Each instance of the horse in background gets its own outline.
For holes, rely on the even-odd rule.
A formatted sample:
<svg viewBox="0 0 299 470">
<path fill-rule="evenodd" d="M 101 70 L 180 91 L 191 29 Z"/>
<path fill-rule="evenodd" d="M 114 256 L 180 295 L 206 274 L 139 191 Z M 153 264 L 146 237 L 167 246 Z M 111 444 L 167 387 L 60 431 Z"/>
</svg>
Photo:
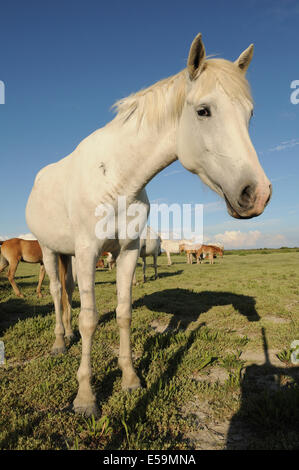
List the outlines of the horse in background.
<svg viewBox="0 0 299 470">
<path fill-rule="evenodd" d="M 222 257 L 223 260 L 223 248 L 213 245 L 202 245 L 201 248 L 196 251 L 196 257 L 197 263 L 201 263 L 204 259 L 208 259 L 210 262 L 210 264 L 214 264 L 214 260 L 217 256 L 218 255 Z"/>
<path fill-rule="evenodd" d="M 214 250 L 214 258 L 217 258 L 215 257 L 220 256 L 222 259 L 223 261 L 224 251 L 224 247 L 215 245 L 211 245 L 209 246 L 213 246 Z"/>
<path fill-rule="evenodd" d="M 165 251 L 167 256 L 168 262 L 168 266 L 171 266 L 172 264 L 171 258 L 170 254 L 179 254 L 180 252 L 180 244 L 186 243 L 190 243 L 190 241 L 184 240 L 178 240 L 162 239 L 161 242 L 161 249 Z"/>
<path fill-rule="evenodd" d="M 190 242 L 188 243 L 180 243 L 179 248 L 179 252 L 181 253 L 185 252 L 187 256 L 187 264 L 193 264 L 193 257 L 196 258 L 196 254 L 202 245 L 200 244 L 190 244 Z"/>
<path fill-rule="evenodd" d="M 97 262 L 96 267 L 96 269 L 101 268 L 105 268 L 106 266 L 109 268 L 110 272 L 115 265 L 115 260 L 113 257 L 112 253 L 104 251 L 105 252 L 102 252 L 100 257 Z M 105 260 L 106 261 L 106 265 L 105 267 Z"/>
<path fill-rule="evenodd" d="M 140 255 L 138 255 L 142 258 L 143 264 L 143 282 L 146 282 L 146 257 L 151 256 L 153 257 L 153 264 L 155 272 L 155 281 L 158 277 L 157 268 L 157 257 L 161 255 L 161 237 L 157 234 L 148 226 L 147 229 L 147 233 L 146 238 L 140 239 Z M 136 269 L 135 272 L 133 282 L 136 285 Z"/>
<path fill-rule="evenodd" d="M 0 260 L 0 274 L 9 265 L 9 268 L 7 277 L 16 295 L 21 298 L 25 298 L 21 292 L 14 279 L 15 273 L 17 269 L 19 262 L 35 263 L 39 263 L 40 265 L 39 279 L 36 291 L 39 298 L 42 298 L 41 290 L 41 286 L 45 276 L 45 270 L 43 262 L 43 256 L 41 248 L 37 240 L 26 240 L 18 238 L 14 238 L 0 242 L 1 247 Z"/>
</svg>

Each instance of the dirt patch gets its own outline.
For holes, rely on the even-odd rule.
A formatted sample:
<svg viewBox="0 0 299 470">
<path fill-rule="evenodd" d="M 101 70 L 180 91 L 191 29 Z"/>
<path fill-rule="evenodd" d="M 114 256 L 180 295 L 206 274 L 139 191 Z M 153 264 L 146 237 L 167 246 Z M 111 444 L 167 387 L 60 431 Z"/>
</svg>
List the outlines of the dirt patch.
<svg viewBox="0 0 299 470">
<path fill-rule="evenodd" d="M 192 378 L 199 382 L 207 382 L 212 384 L 215 383 L 219 382 L 221 384 L 225 383 L 225 381 L 229 378 L 229 374 L 227 370 L 221 367 L 217 367 L 215 366 L 207 373 L 202 373 L 198 372 L 193 374 Z"/>
<path fill-rule="evenodd" d="M 154 320 L 150 325 L 155 331 L 162 334 L 168 330 L 168 324 L 163 324 L 158 321 L 160 320 Z"/>
<path fill-rule="evenodd" d="M 254 364 L 261 365 L 265 364 L 265 355 L 263 351 L 251 350 L 247 350 L 241 353 L 240 359 L 244 361 L 248 364 Z M 280 366 L 282 365 L 281 361 L 277 358 L 278 350 L 268 350 L 268 354 L 270 362 L 273 366 Z"/>
<path fill-rule="evenodd" d="M 268 315 L 264 317 L 263 316 L 263 321 L 264 320 L 277 324 L 281 324 L 290 323 L 290 321 L 292 320 L 279 317 L 272 315 Z"/>
<path fill-rule="evenodd" d="M 224 421 L 213 420 L 210 413 L 210 406 L 208 402 L 195 402 L 187 403 L 183 410 L 184 416 L 191 418 L 195 424 L 196 430 L 189 433 L 185 436 L 194 450 L 221 450 L 229 448 L 230 449 L 246 449 L 249 433 L 248 428 L 244 426 L 244 423 L 234 420 L 233 427 L 231 419 L 227 419 Z"/>
</svg>

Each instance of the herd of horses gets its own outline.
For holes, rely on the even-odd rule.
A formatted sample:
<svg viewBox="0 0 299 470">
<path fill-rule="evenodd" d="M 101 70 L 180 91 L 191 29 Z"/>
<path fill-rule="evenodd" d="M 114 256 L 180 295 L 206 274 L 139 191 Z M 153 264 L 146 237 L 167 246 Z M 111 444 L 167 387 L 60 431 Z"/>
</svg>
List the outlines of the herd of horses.
<svg viewBox="0 0 299 470">
<path fill-rule="evenodd" d="M 150 236 L 153 232 L 151 228 L 147 226 L 147 237 L 140 240 L 140 251 L 139 255 L 142 259 L 143 273 L 143 282 L 146 282 L 146 259 L 149 255 L 153 257 L 153 265 L 155 272 L 154 279 L 158 278 L 158 271 L 157 258 L 161 255 L 163 243 L 163 241 L 167 244 L 167 256 L 170 261 L 169 265 L 171 265 L 170 253 L 186 253 L 187 257 L 187 263 L 192 264 L 195 257 L 197 264 L 207 260 L 212 264 L 217 256 L 223 257 L 223 248 L 215 245 L 203 245 L 205 244 L 196 245 L 189 241 L 182 243 L 173 242 L 171 249 L 169 243 L 172 240 L 161 240 L 160 235 Z M 8 267 L 7 277 L 16 295 L 21 298 L 25 298 L 23 294 L 20 290 L 14 278 L 19 262 L 23 262 L 40 264 L 39 277 L 36 291 L 39 298 L 42 298 L 41 287 L 46 273 L 44 267 L 42 250 L 37 240 L 29 240 L 18 238 L 12 238 L 4 241 L 0 241 L 0 274 Z M 112 253 L 103 251 L 96 264 L 96 269 L 105 268 L 112 270 L 116 263 Z M 135 271 L 133 280 L 133 284 L 137 284 Z"/>
<path fill-rule="evenodd" d="M 142 385 L 134 367 L 131 344 L 132 288 L 137 261 L 141 252 L 139 238 L 98 236 L 94 230 L 98 222 L 96 207 L 110 205 L 114 212 L 116 228 L 122 215 L 118 210 L 119 196 L 125 197 L 127 224 L 133 219 L 129 209 L 134 205 L 149 214 L 150 206 L 145 187 L 153 177 L 177 159 L 189 171 L 196 175 L 225 201 L 229 215 L 238 219 L 247 219 L 261 215 L 271 197 L 272 187 L 261 165 L 249 135 L 249 124 L 253 111 L 253 102 L 246 73 L 253 56 L 252 43 L 234 62 L 218 58 L 207 58 L 200 33 L 194 39 L 189 50 L 186 67 L 178 73 L 115 103 L 116 115 L 113 120 L 84 139 L 68 156 L 43 168 L 37 175 L 26 206 L 26 220 L 30 231 L 39 242 L 35 250 L 22 251 L 23 241 L 16 248 L 17 258 L 12 260 L 6 241 L 2 245 L 1 267 L 10 263 L 9 276 L 16 295 L 21 294 L 13 280 L 18 261 L 33 259 L 41 264 L 41 282 L 44 268 L 49 278 L 55 313 L 55 339 L 52 349 L 55 353 L 66 352 L 65 338 L 72 336 L 71 321 L 71 302 L 76 278 L 80 294 L 79 329 L 82 341 L 81 362 L 77 373 L 78 391 L 74 403 L 74 411 L 88 416 L 99 414 L 92 383 L 91 348 L 99 318 L 95 296 L 95 267 L 102 252 L 110 252 L 116 263 L 117 300 L 116 317 L 120 335 L 119 357 L 118 362 L 122 372 L 122 389 L 133 390 Z M 194 254 L 199 263 L 205 254 L 204 247 L 195 253 L 186 252 L 190 261 Z M 209 247 L 208 257 L 213 263 L 214 251 Z M 141 65 L 138 57 L 136 67 Z"/>
</svg>

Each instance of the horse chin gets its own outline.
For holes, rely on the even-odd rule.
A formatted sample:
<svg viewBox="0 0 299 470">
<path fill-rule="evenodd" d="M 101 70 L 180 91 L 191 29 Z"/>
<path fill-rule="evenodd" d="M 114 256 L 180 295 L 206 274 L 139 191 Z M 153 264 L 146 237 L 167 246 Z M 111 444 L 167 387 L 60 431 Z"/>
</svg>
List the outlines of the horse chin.
<svg viewBox="0 0 299 470">
<path fill-rule="evenodd" d="M 257 216 L 257 214 L 253 214 L 249 216 L 244 216 L 239 214 L 233 207 L 229 201 L 225 194 L 224 193 L 224 197 L 229 215 L 237 219 L 249 219 Z"/>
<path fill-rule="evenodd" d="M 238 219 L 242 219 L 247 217 L 242 217 L 233 207 L 229 201 L 225 194 L 224 193 L 224 198 L 226 203 L 227 209 L 228 214 L 234 218 Z"/>
</svg>

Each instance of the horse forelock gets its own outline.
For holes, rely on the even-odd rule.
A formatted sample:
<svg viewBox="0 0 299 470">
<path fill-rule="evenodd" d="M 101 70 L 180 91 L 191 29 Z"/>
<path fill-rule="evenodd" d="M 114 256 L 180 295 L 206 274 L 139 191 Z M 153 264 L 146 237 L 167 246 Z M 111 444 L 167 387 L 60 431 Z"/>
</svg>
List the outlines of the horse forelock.
<svg viewBox="0 0 299 470">
<path fill-rule="evenodd" d="M 181 115 L 186 98 L 188 86 L 188 78 L 187 69 L 184 69 L 177 74 L 157 82 L 151 86 L 118 101 L 113 106 L 117 113 L 115 120 L 123 124 L 130 120 L 134 117 L 138 128 L 144 124 L 151 126 L 155 126 L 159 128 L 169 121 L 177 122 Z M 233 100 L 246 101 L 252 102 L 252 98 L 249 84 L 245 76 L 234 63 L 223 59 L 211 58 L 206 60 L 194 82 L 194 93 L 200 97 L 220 85 L 228 96 Z"/>
</svg>

